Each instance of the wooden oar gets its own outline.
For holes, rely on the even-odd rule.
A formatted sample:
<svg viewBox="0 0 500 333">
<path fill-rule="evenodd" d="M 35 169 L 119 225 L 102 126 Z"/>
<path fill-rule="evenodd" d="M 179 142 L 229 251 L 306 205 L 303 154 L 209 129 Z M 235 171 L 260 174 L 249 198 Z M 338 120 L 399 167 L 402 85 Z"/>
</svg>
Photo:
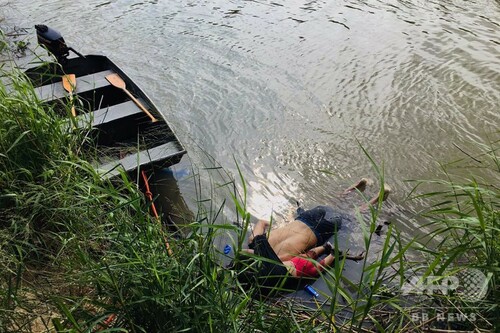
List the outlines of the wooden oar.
<svg viewBox="0 0 500 333">
<path fill-rule="evenodd" d="M 67 74 L 62 77 L 62 83 L 64 88 L 69 94 L 69 96 L 71 104 L 71 112 L 74 117 L 76 117 L 76 110 L 73 101 L 73 92 L 76 88 L 76 78 L 75 74 Z"/>
<path fill-rule="evenodd" d="M 126 88 L 126 84 L 124 81 L 118 74 L 114 73 L 106 76 L 106 80 L 112 85 L 117 88 L 122 89 L 137 106 L 145 113 L 151 118 L 152 122 L 156 122 L 158 120 L 136 99 Z"/>
</svg>

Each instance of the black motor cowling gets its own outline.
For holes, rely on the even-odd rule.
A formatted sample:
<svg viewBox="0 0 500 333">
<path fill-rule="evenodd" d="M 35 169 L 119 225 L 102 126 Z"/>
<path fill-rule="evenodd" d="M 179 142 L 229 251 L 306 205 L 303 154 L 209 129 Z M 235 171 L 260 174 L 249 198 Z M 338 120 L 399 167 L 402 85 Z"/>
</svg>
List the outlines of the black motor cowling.
<svg viewBox="0 0 500 333">
<path fill-rule="evenodd" d="M 84 56 L 72 48 L 67 46 L 63 38 L 60 33 L 53 29 L 45 25 L 35 25 L 36 30 L 37 34 L 38 43 L 44 47 L 57 58 L 57 61 L 62 64 L 66 62 L 69 55 L 69 51 L 73 52 L 80 57 L 86 58 Z"/>
<path fill-rule="evenodd" d="M 51 53 L 57 58 L 58 62 L 64 62 L 68 56 L 70 48 L 68 48 L 63 38 L 60 33 L 53 29 L 52 29 L 45 25 L 35 25 L 36 30 L 37 34 L 38 43 L 43 46 Z"/>
</svg>

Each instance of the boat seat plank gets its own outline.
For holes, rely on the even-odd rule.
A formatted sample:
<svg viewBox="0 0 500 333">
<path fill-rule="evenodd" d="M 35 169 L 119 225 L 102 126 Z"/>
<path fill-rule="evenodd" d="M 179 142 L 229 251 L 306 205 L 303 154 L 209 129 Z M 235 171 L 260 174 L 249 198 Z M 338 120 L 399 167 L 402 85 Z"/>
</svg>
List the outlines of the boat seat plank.
<svg viewBox="0 0 500 333">
<path fill-rule="evenodd" d="M 138 166 L 145 167 L 151 165 L 157 165 L 162 162 L 185 153 L 184 149 L 176 142 L 171 141 L 162 145 L 135 153 L 127 156 L 123 158 L 97 167 L 98 170 L 104 177 L 109 178 L 113 177 L 119 174 L 121 169 L 128 172 L 136 170 Z"/>
<path fill-rule="evenodd" d="M 79 77 L 76 78 L 76 89 L 73 94 L 77 94 L 93 90 L 104 87 L 110 85 L 105 77 L 116 72 L 109 70 L 99 72 Z M 36 93 L 39 99 L 45 101 L 49 101 L 62 98 L 68 96 L 68 92 L 64 88 L 62 84 L 62 80 L 54 83 L 42 86 L 35 88 Z"/>
<path fill-rule="evenodd" d="M 94 111 L 86 114 L 79 115 L 77 119 L 79 127 L 84 127 L 90 123 L 92 127 L 96 127 L 103 124 L 112 122 L 119 119 L 131 116 L 144 112 L 138 108 L 136 104 L 132 101 L 127 101 L 115 105 L 100 109 Z M 142 98 L 138 99 L 144 106 L 145 102 Z"/>
<path fill-rule="evenodd" d="M 117 66 L 105 56 L 89 55 L 85 57 L 69 58 L 63 66 L 36 67 L 26 71 L 35 86 L 35 91 L 39 99 L 48 103 L 61 115 L 66 115 L 68 111 L 65 107 L 69 98 L 69 93 L 64 89 L 61 78 L 55 74 L 63 72 L 76 75 L 76 87 L 73 93 L 78 99 L 78 105 L 82 107 L 77 110 L 76 122 L 78 127 L 91 129 L 88 134 L 92 141 L 87 144 L 92 154 L 90 159 L 103 178 L 112 178 L 118 176 L 123 172 L 132 174 L 139 168 L 144 169 L 168 167 L 179 162 L 186 151 L 161 113 L 141 89 Z M 127 84 L 127 88 L 148 110 L 159 115 L 159 122 L 151 123 L 147 118 L 144 112 L 130 99 L 124 91 L 113 86 L 106 80 L 106 76 L 117 72 Z M 73 129 L 75 123 L 69 119 L 64 126 L 68 126 L 68 131 Z"/>
</svg>

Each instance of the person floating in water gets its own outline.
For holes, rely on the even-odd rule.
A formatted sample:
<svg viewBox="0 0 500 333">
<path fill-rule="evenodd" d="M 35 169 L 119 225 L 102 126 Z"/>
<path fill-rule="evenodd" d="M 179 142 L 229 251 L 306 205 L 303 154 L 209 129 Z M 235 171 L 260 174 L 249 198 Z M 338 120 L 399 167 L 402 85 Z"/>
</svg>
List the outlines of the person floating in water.
<svg viewBox="0 0 500 333">
<path fill-rule="evenodd" d="M 257 239 L 261 243 L 266 241 L 281 261 L 287 261 L 300 254 L 308 250 L 323 244 L 341 228 L 342 221 L 350 219 L 349 215 L 340 212 L 329 206 L 318 206 L 310 210 L 305 210 L 299 206 L 295 220 L 280 227 L 269 231 L 266 238 L 265 233 L 266 229 L 270 226 L 270 222 L 265 220 L 259 220 L 254 227 L 253 231 L 250 235 L 248 240 L 249 248 L 248 252 L 254 252 L 253 245 L 255 238 L 264 234 L 264 240 L 261 236 Z M 386 200 L 391 190 L 389 186 L 385 185 L 383 191 L 369 200 L 367 204 L 360 207 L 363 211 L 370 205 L 374 205 L 379 201 L 379 197 L 382 196 L 382 200 Z M 363 191 L 369 181 L 364 178 L 347 189 L 342 193 L 347 194 L 356 190 Z"/>
<path fill-rule="evenodd" d="M 256 269 L 249 271 L 245 270 L 240 276 L 244 282 L 256 282 L 261 286 L 266 287 L 268 291 L 283 283 L 283 277 L 291 276 L 297 278 L 306 276 L 317 277 L 324 269 L 332 264 L 335 260 L 331 244 L 326 241 L 341 228 L 342 221 L 350 218 L 349 215 L 341 213 L 329 206 L 318 206 L 309 210 L 299 207 L 294 221 L 275 229 L 270 230 L 266 236 L 266 230 L 270 225 L 270 221 L 258 220 L 248 240 L 248 249 L 244 249 L 243 256 L 245 252 L 254 254 L 265 259 L 259 262 Z M 370 199 L 367 204 L 360 208 L 365 209 L 370 205 L 375 205 L 381 199 L 386 201 L 391 189 L 386 184 L 382 192 Z M 368 182 L 367 178 L 361 180 L 347 189 L 342 194 L 347 194 L 356 190 L 363 191 Z M 355 256 L 345 256 L 346 259 L 359 260 L 364 258 L 362 254 Z M 326 252 L 327 256 L 318 263 L 314 261 Z"/>
</svg>

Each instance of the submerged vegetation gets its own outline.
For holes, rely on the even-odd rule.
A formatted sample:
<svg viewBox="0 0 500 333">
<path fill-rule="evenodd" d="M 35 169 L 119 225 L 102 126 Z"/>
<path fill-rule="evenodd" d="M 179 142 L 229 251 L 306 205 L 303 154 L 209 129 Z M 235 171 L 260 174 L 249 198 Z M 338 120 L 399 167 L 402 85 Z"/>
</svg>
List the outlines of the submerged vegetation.
<svg viewBox="0 0 500 333">
<path fill-rule="evenodd" d="M 430 208 L 420 213 L 418 217 L 429 231 L 428 238 L 409 240 L 401 236 L 394 225 L 389 226 L 377 260 L 361 262 L 359 281 L 348 280 L 343 277 L 344 261 L 339 261 L 323 275 L 331 294 L 309 302 L 277 297 L 261 300 L 252 297 L 256 290 L 246 288 L 238 281 L 237 272 L 222 267 L 220 252 L 214 244 L 219 236 L 230 230 L 238 235 L 237 248 L 241 248 L 250 219 L 246 206 L 246 186 L 241 174 L 242 195 L 232 191 L 233 203 L 239 217 L 238 225 L 218 223 L 223 206 L 205 208 L 206 200 L 200 199 L 198 216 L 188 225 L 185 237 L 173 237 L 149 212 L 148 203 L 136 184 L 125 175 L 113 181 L 103 180 L 89 163 L 82 148 L 88 139 L 87 130 L 75 130 L 49 106 L 38 100 L 29 82 L 19 71 L 6 71 L 0 89 L 0 332 L 271 332 L 404 331 L 493 329 L 498 322 L 500 241 L 499 189 L 496 182 L 500 173 L 500 163 L 496 153 L 499 148 L 498 140 L 487 146 L 478 146 L 487 179 L 481 179 L 472 172 L 470 178 L 455 182 L 449 173 L 446 181 L 418 182 L 413 198 L 427 202 Z M 430 285 L 449 286 L 462 268 L 480 270 L 487 278 L 486 291 L 474 298 L 468 292 L 476 289 L 460 285 L 432 292 Z M 371 209 L 370 221 L 363 221 L 365 251 L 371 251 L 372 240 L 379 224 L 378 209 Z M 383 184 L 383 172 L 371 161 Z M 229 180 L 223 188 L 234 188 L 235 180 Z M 419 191 L 423 185 L 432 185 L 432 191 Z M 437 284 L 422 283 L 432 277 L 438 280 Z M 450 315 L 462 315 L 460 320 L 450 320 Z"/>
</svg>

